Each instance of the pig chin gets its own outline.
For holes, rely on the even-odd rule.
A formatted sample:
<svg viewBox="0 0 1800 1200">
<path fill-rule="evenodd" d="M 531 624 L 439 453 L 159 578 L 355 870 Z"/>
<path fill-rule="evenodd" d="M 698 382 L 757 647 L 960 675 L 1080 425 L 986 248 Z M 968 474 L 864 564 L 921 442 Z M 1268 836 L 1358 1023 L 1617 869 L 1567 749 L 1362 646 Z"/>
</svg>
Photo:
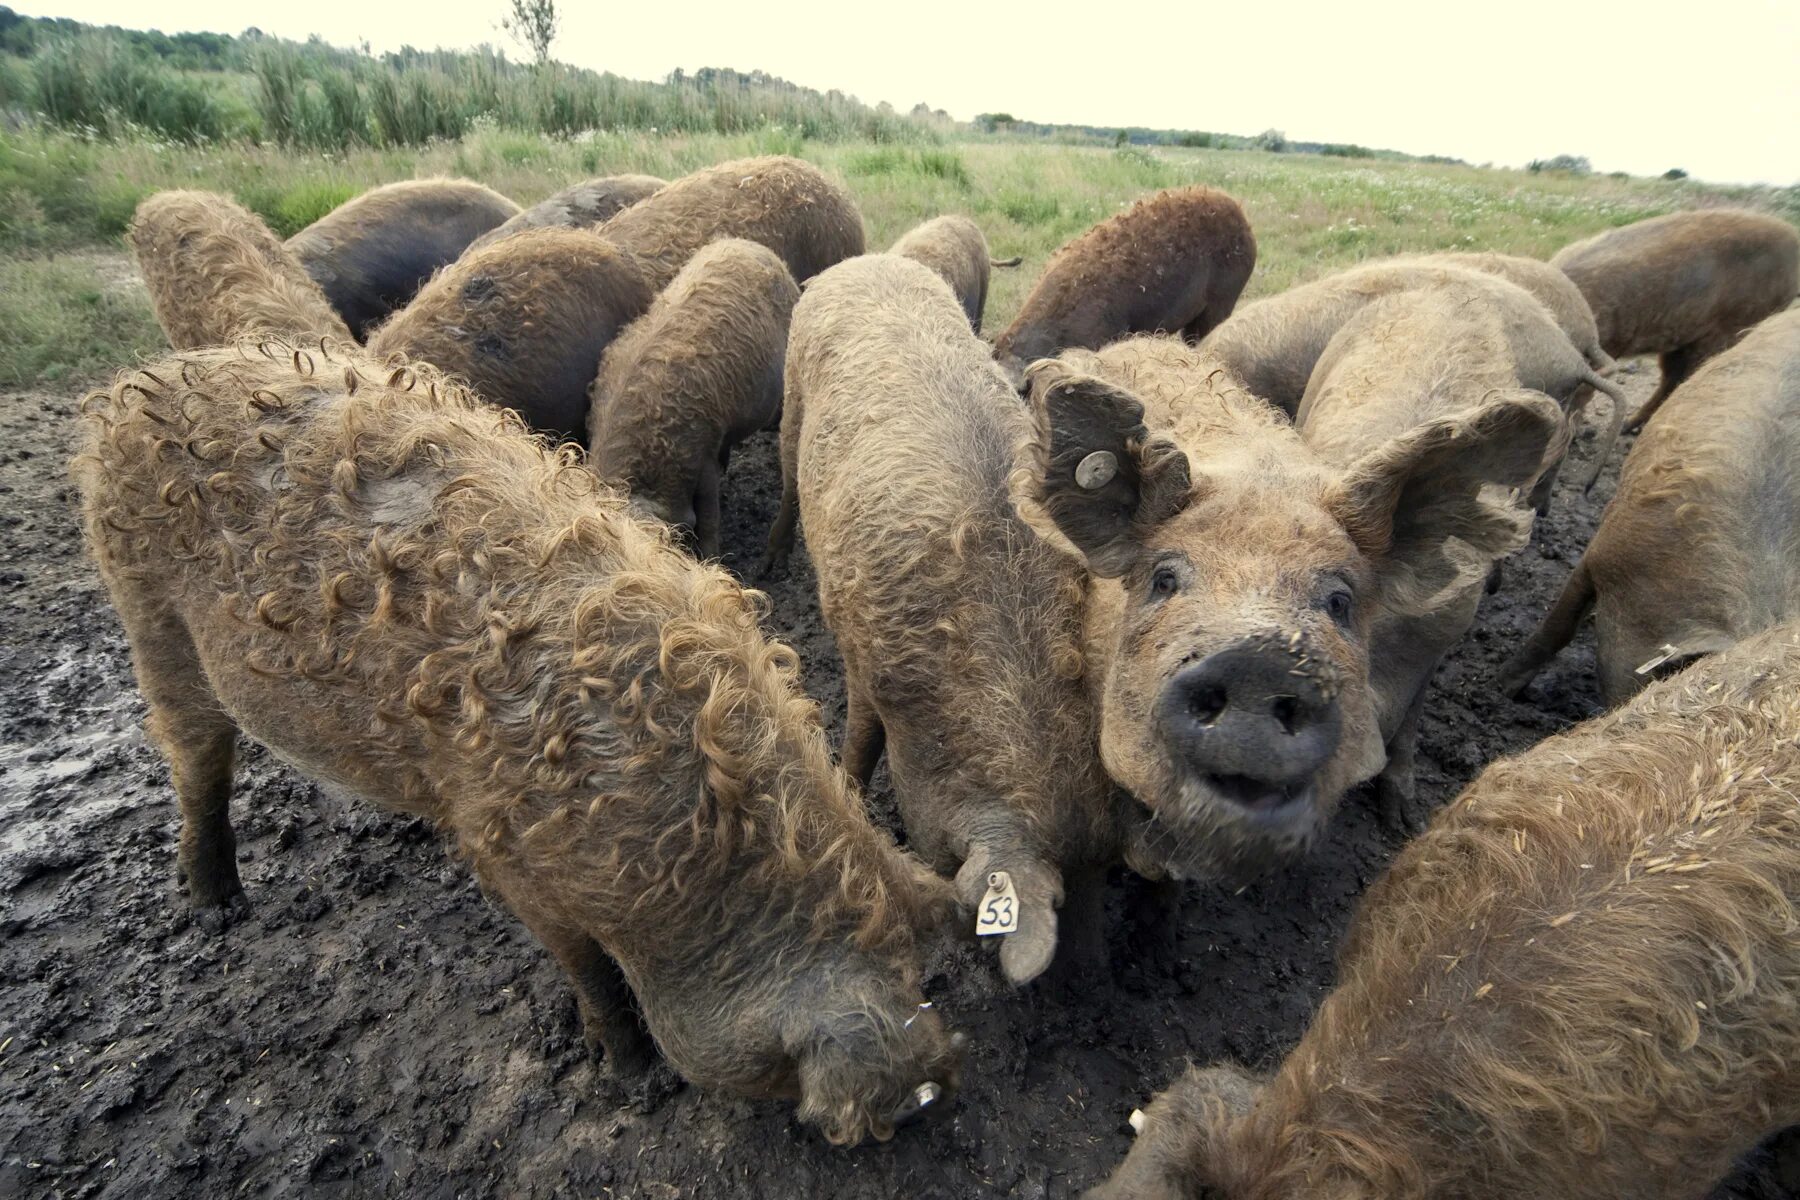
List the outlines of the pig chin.
<svg viewBox="0 0 1800 1200">
<path fill-rule="evenodd" d="M 1171 786 L 1159 802 L 1142 806 L 1143 818 L 1135 830 L 1128 855 L 1134 868 L 1145 874 L 1239 883 L 1248 882 L 1302 855 L 1325 825 L 1331 808 L 1317 778 L 1296 787 L 1272 790 L 1233 779 L 1219 779 L 1172 768 Z"/>
</svg>

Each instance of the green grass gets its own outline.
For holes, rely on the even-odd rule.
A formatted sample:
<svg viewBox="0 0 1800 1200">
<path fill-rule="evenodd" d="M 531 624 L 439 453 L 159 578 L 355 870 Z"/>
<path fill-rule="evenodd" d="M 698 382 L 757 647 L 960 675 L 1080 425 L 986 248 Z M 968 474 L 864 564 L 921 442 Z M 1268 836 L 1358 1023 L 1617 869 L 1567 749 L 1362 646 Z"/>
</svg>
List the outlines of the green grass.
<svg viewBox="0 0 1800 1200">
<path fill-rule="evenodd" d="M 0 387 L 11 388 L 93 379 L 130 364 L 166 345 L 141 289 L 131 279 L 108 278 L 103 264 L 90 255 L 56 260 L 0 258 L 0 327 L 8 332 L 0 341 Z"/>
<path fill-rule="evenodd" d="M 113 251 L 137 201 L 161 188 L 198 187 L 234 193 L 285 237 L 368 186 L 400 179 L 452 174 L 481 180 L 527 206 L 574 181 L 601 174 L 646 173 L 669 178 L 727 158 L 770 153 L 800 154 L 847 184 L 865 214 L 872 248 L 883 249 L 916 223 L 943 213 L 969 213 L 983 227 L 996 257 L 1024 256 L 1020 269 L 995 271 L 986 327 L 1003 328 L 1057 246 L 1153 189 L 1195 183 L 1215 185 L 1240 199 L 1256 231 L 1260 258 L 1245 296 L 1265 295 L 1375 256 L 1442 249 L 1492 249 L 1544 257 L 1571 239 L 1678 208 L 1727 201 L 1767 208 L 1800 223 L 1800 189 L 1715 188 L 1698 183 L 1484 169 L 1455 165 L 1197 148 L 1087 147 L 986 139 L 933 146 L 811 140 L 789 127 L 740 133 L 666 134 L 619 130 L 552 139 L 480 120 L 463 138 L 416 147 L 363 144 L 331 152 L 236 143 L 197 145 L 141 138 L 97 142 L 46 130 L 0 134 L 0 249 L 6 330 L 0 376 L 11 385 L 104 370 L 161 347 L 142 295 L 95 290 L 92 269 L 43 256 L 95 246 Z"/>
</svg>

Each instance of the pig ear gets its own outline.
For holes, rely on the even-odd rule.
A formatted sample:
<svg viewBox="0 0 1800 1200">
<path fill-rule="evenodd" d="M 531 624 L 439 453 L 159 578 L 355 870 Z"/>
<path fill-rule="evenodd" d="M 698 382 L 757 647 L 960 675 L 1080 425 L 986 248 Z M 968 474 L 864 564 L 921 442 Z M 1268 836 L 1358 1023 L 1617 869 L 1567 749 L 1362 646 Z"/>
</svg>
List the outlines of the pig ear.
<svg viewBox="0 0 1800 1200">
<path fill-rule="evenodd" d="M 1326 502 L 1359 546 L 1379 564 L 1385 601 L 1399 611 L 1429 611 L 1445 592 L 1462 588 L 1472 572 L 1485 578 L 1493 560 L 1522 545 L 1529 536 L 1531 513 L 1503 497 L 1482 497 L 1483 487 L 1518 488 L 1534 478 L 1563 426 L 1563 413 L 1551 398 L 1526 388 L 1492 392 L 1479 406 L 1410 429 L 1351 465 Z M 1469 549 L 1459 551 L 1452 538 Z"/>
<path fill-rule="evenodd" d="M 1141 534 L 1175 515 L 1186 503 L 1190 488 L 1189 463 L 1184 453 L 1167 439 L 1149 436 L 1143 422 L 1143 406 L 1128 393 L 1093 376 L 1080 373 L 1061 360 L 1039 360 L 1026 373 L 1036 430 L 1025 456 L 1028 474 L 1013 487 L 1022 516 L 1042 532 L 1056 531 L 1083 559 L 1095 574 L 1108 577 L 1124 574 L 1135 556 Z"/>
</svg>

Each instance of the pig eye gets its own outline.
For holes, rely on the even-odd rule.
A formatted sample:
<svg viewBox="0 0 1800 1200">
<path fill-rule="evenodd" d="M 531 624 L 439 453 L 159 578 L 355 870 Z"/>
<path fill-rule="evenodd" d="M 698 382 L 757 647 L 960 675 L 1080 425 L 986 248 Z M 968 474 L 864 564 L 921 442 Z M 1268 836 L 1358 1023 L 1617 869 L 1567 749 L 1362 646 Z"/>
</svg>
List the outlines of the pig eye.
<svg viewBox="0 0 1800 1200">
<path fill-rule="evenodd" d="M 1326 599 L 1325 608 L 1329 616 L 1340 624 L 1349 624 L 1354 605 L 1353 596 L 1348 590 L 1339 588 L 1330 593 Z"/>
<path fill-rule="evenodd" d="M 1179 590 L 1180 582 L 1178 574 L 1171 566 L 1164 565 L 1158 567 L 1153 571 L 1150 582 L 1150 596 L 1154 599 L 1163 599 L 1173 595 Z"/>
</svg>

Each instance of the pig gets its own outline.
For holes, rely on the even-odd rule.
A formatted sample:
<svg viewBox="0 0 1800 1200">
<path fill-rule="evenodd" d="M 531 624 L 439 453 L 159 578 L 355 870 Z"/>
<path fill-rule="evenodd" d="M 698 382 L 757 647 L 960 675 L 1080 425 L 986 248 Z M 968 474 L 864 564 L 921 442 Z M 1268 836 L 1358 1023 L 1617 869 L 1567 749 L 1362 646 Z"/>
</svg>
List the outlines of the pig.
<svg viewBox="0 0 1800 1200">
<path fill-rule="evenodd" d="M 1800 291 L 1800 236 L 1791 224 L 1775 217 L 1735 208 L 1673 213 L 1613 229 L 1563 248 L 1550 260 L 1578 286 L 1594 314 L 1601 343 L 1613 358 L 1658 354 L 1662 374 L 1657 389 L 1626 425 L 1629 430 L 1640 429 L 1688 375 L 1706 360 L 1732 345 L 1749 327 L 1791 303 Z"/>
<path fill-rule="evenodd" d="M 287 244 L 360 341 L 395 311 L 405 306 L 436 271 L 455 261 L 476 238 L 520 213 L 517 204 L 481 184 L 459 178 L 403 181 L 374 188 L 350 200 L 289 238 Z"/>
<path fill-rule="evenodd" d="M 921 939 L 954 910 L 949 888 L 872 825 L 829 753 L 815 707 L 799 689 L 796 655 L 759 632 L 760 597 L 671 546 L 665 528 L 637 522 L 570 450 L 555 450 L 433 366 L 384 363 L 351 348 L 264 344 L 191 352 L 130 375 L 85 402 L 85 448 L 75 463 L 88 545 L 125 629 L 153 735 L 169 758 L 182 816 L 179 859 L 193 905 L 215 913 L 243 907 L 229 812 L 234 740 L 241 729 L 313 778 L 437 823 L 480 877 L 552 952 L 575 984 L 585 1032 L 620 1078 L 642 1077 L 662 1058 L 695 1085 L 798 1100 L 798 1114 L 838 1144 L 876 1137 L 955 1087 L 958 1047 L 919 994 Z"/>
<path fill-rule="evenodd" d="M 1541 303 L 1585 360 L 1600 376 L 1609 377 L 1616 371 L 1616 363 L 1600 344 L 1596 320 L 1584 296 L 1563 271 L 1551 264 L 1534 258 L 1490 252 L 1440 252 L 1423 256 L 1418 261 L 1464 268 L 1506 279 L 1529 293 Z"/>
<path fill-rule="evenodd" d="M 544 227 L 521 232 L 468 255 L 437 275 L 412 302 L 372 334 L 367 345 L 376 356 L 404 355 L 458 375 L 490 402 L 518 410 L 530 426 L 553 437 L 580 441 L 587 427 L 589 396 L 603 353 L 615 336 L 649 307 L 654 295 L 637 260 L 594 232 Z"/>
<path fill-rule="evenodd" d="M 198 191 L 164 191 L 147 198 L 137 208 L 127 234 L 158 321 L 173 349 L 183 350 L 222 345 L 252 332 L 297 337 L 330 337 L 349 343 L 351 333 L 292 255 L 259 218 L 225 195 Z"/>
<path fill-rule="evenodd" d="M 1097 350 L 1134 332 L 1171 332 L 1197 341 L 1229 317 L 1256 264 L 1256 242 L 1248 221 L 1233 197 L 1209 187 L 1195 186 L 1159 191 L 1095 226 L 1058 249 L 1012 323 L 994 341 L 994 355 L 1015 379 L 1032 360 L 1051 357 L 1066 348 Z"/>
<path fill-rule="evenodd" d="M 653 291 L 661 291 L 701 247 L 722 237 L 742 238 L 763 244 L 780 256 L 793 278 L 802 284 L 823 269 L 866 249 L 862 217 L 848 193 L 810 164 L 784 155 L 734 160 L 706 168 L 670 183 L 652 196 L 621 211 L 599 227 L 599 233 L 640 260 Z"/>
<path fill-rule="evenodd" d="M 701 558 L 716 558 L 719 552 L 720 486 L 732 446 L 779 419 L 788 324 L 800 292 L 778 256 L 758 243 L 726 238 L 710 244 L 693 257 L 643 316 L 632 323 L 607 349 L 592 387 L 589 414 L 590 461 L 600 477 L 628 491 L 634 511 L 688 530 Z"/>
<path fill-rule="evenodd" d="M 477 249 L 503 237 L 526 229 L 552 227 L 591 229 L 601 224 L 623 209 L 653 194 L 666 185 L 666 181 L 653 176 L 629 174 L 596 178 L 569 187 L 512 217 L 474 240 L 467 249 Z"/>
<path fill-rule="evenodd" d="M 1468 419 L 1488 403 L 1541 394 L 1519 388 L 1502 320 L 1489 306 L 1469 304 L 1447 290 L 1431 288 L 1382 296 L 1353 316 L 1330 342 L 1313 373 L 1296 417 L 1296 426 L 1307 445 L 1327 463 L 1343 469 L 1387 442 L 1433 419 L 1459 414 Z M 1370 634 L 1369 669 L 1380 729 L 1386 744 L 1386 763 L 1375 783 L 1380 815 L 1390 828 L 1401 829 L 1413 795 L 1416 744 L 1428 686 L 1442 658 L 1472 627 L 1488 575 L 1508 546 L 1494 541 L 1484 551 L 1458 539 L 1445 543 L 1444 554 L 1460 563 L 1458 587 L 1439 594 L 1423 612 L 1378 614 Z M 1480 499 L 1502 521 L 1514 503 L 1507 494 L 1491 490 Z M 1559 440 L 1549 452 L 1553 458 L 1563 450 Z"/>
<path fill-rule="evenodd" d="M 1442 600 L 1482 581 L 1486 561 L 1524 543 L 1530 515 L 1489 501 L 1483 489 L 1518 487 L 1538 471 L 1562 428 L 1556 403 L 1529 390 L 1495 397 L 1472 410 L 1435 416 L 1392 435 L 1344 467 L 1321 459 L 1279 411 L 1234 386 L 1215 361 L 1172 338 L 1149 337 L 1036 364 L 1030 382 L 1038 429 L 1013 480 L 1020 516 L 1085 570 L 1083 662 L 1102 760 L 1111 778 L 1137 799 L 1148 818 L 1131 854 L 1180 876 L 1242 877 L 1288 858 L 1316 836 L 1346 789 L 1378 774 L 1386 758 L 1377 702 L 1371 690 L 1375 633 L 1391 622 L 1432 618 Z"/>
<path fill-rule="evenodd" d="M 1800 433 L 1800 309 L 1766 318 L 1736 346 L 1711 359 L 1678 388 L 1625 460 L 1618 487 L 1594 535 L 1549 614 L 1499 674 L 1501 691 L 1516 698 L 1592 612 L 1597 626 L 1599 690 L 1609 706 L 1625 701 L 1657 674 L 1671 672 L 1773 624 L 1800 615 Z"/>
<path fill-rule="evenodd" d="M 1188 1070 L 1143 1113 L 1140 1134 L 1123 1164 L 1088 1200 L 1423 1200 L 1427 1199 L 1688 1200 L 1703 1195 L 1763 1136 L 1800 1121 L 1800 1027 L 1793 998 L 1800 987 L 1800 940 L 1794 937 L 1800 885 L 1800 628 L 1790 623 L 1765 632 L 1642 693 L 1627 706 L 1491 765 L 1398 859 L 1361 901 L 1342 949 L 1337 982 L 1298 1045 L 1267 1078 L 1228 1065 Z"/>
<path fill-rule="evenodd" d="M 1451 537 L 1493 554 L 1522 542 L 1528 521 L 1482 501 L 1483 486 L 1516 487 L 1538 470 L 1561 425 L 1555 403 L 1529 394 L 1419 425 L 1339 471 L 1308 449 L 1284 414 L 1230 384 L 1223 369 L 1174 338 L 1144 337 L 1036 363 L 1028 376 L 1032 426 L 1013 456 L 1007 484 L 1017 516 L 1063 558 L 1072 587 L 1034 592 L 1040 641 L 1074 621 L 1092 747 L 1108 777 L 1134 800 L 1123 826 L 1125 864 L 1151 879 L 1247 878 L 1292 858 L 1314 838 L 1346 790 L 1379 772 L 1385 754 L 1369 684 L 1369 636 L 1379 614 L 1428 612 L 1434 598 L 1459 586 L 1466 566 L 1444 554 Z M 783 418 L 783 504 L 770 540 L 773 560 L 791 540 L 799 501 L 796 468 L 814 470 L 795 441 L 812 419 L 792 408 L 810 336 L 801 329 L 804 296 L 790 343 L 788 405 Z M 938 668 L 956 678 L 971 668 L 946 655 Z M 967 487 L 939 471 L 938 487 Z"/>
<path fill-rule="evenodd" d="M 975 333 L 980 332 L 990 276 L 990 266 L 1010 267 L 1019 265 L 1020 259 L 992 260 L 986 238 L 973 220 L 959 215 L 945 215 L 923 223 L 902 236 L 890 249 L 889 253 L 911 258 L 936 271 L 955 291 Z"/>
<path fill-rule="evenodd" d="M 1497 273 L 1477 271 L 1424 259 L 1381 261 L 1341 272 L 1246 306 L 1201 343 L 1203 348 L 1244 388 L 1292 415 L 1296 412 L 1317 362 L 1338 330 L 1367 304 L 1392 293 L 1430 287 L 1451 289 L 1470 304 L 1492 306 L 1502 317 L 1520 385 L 1554 397 L 1574 417 L 1577 402 L 1597 391 L 1613 400 L 1613 416 L 1580 486 L 1588 490 L 1609 455 L 1623 417 L 1623 390 L 1597 373 L 1545 306 L 1530 293 Z M 1545 472 L 1533 498 L 1540 512 L 1546 508 L 1554 472 Z"/>
<path fill-rule="evenodd" d="M 990 872 L 1007 871 L 1018 897 L 1019 928 L 1001 937 L 1000 966 L 1009 982 L 1025 984 L 1048 968 L 1058 947 L 1058 910 L 1069 886 L 1079 918 L 1072 961 L 1082 970 L 1096 965 L 1100 872 L 1121 853 L 1124 810 L 1093 751 L 1092 721 L 1080 679 L 1079 581 L 1067 560 L 1018 519 L 1009 496 L 1015 446 L 1030 435 L 1031 421 L 945 281 L 919 262 L 898 255 L 869 255 L 832 267 L 811 283 L 793 316 L 781 436 L 784 484 L 796 489 L 824 617 L 843 659 L 848 707 L 843 768 L 866 787 L 884 750 L 910 847 L 954 881 L 963 905 L 974 912 L 988 890 Z"/>
</svg>

